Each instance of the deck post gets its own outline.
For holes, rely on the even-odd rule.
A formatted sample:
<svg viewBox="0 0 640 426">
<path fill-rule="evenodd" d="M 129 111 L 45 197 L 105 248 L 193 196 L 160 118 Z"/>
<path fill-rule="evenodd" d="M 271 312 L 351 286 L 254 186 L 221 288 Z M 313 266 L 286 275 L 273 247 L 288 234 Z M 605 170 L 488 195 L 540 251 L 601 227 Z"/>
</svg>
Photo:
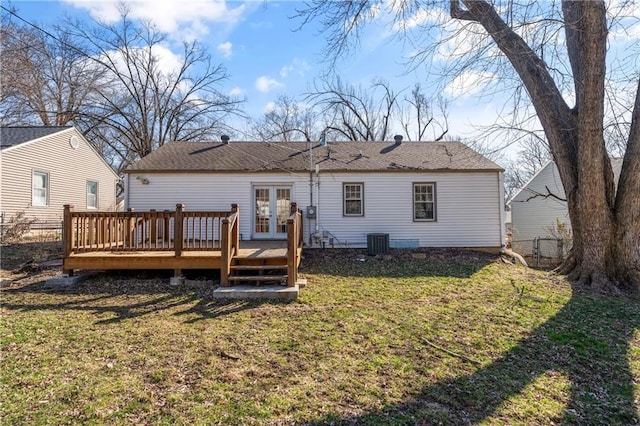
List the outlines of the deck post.
<svg viewBox="0 0 640 426">
<path fill-rule="evenodd" d="M 290 213 L 291 215 L 295 214 L 300 213 L 300 215 L 295 217 L 298 222 L 298 247 L 302 245 L 303 241 L 303 234 L 302 230 L 304 229 L 303 226 L 302 220 L 303 220 L 301 212 L 298 208 L 296 202 L 292 202 L 290 208 Z"/>
<path fill-rule="evenodd" d="M 239 246 L 240 248 L 239 241 L 239 208 L 238 204 L 231 204 L 232 208 L 231 210 L 232 214 L 235 213 L 237 214 L 235 222 L 233 227 L 231 230 L 231 236 L 234 248 L 236 253 L 239 251 Z"/>
<path fill-rule="evenodd" d="M 170 218 L 168 214 L 164 215 L 163 237 L 163 241 L 168 244 L 170 243 L 170 239 L 169 235 L 170 229 Z M 171 212 L 168 210 L 164 210 L 165 214 Z"/>
<path fill-rule="evenodd" d="M 290 287 L 294 286 L 297 281 L 297 263 L 296 259 L 297 253 L 297 236 L 295 219 L 288 218 L 287 223 L 287 285 Z"/>
<path fill-rule="evenodd" d="M 63 214 L 63 260 L 70 256 L 72 251 L 73 243 L 73 232 L 72 211 L 74 206 L 69 204 L 65 204 Z M 73 269 L 67 269 L 62 272 L 71 276 L 73 275 Z"/>
<path fill-rule="evenodd" d="M 176 257 L 181 256 L 182 252 L 184 236 L 183 233 L 183 213 L 185 206 L 179 203 L 180 204 L 176 204 L 176 209 L 174 223 L 174 248 Z"/>
<path fill-rule="evenodd" d="M 135 210 L 134 208 L 128 208 L 127 211 L 129 213 L 127 216 L 127 224 L 126 237 L 124 242 L 126 247 L 128 242 L 128 248 L 134 247 L 134 234 L 135 220 L 132 214 Z"/>
<path fill-rule="evenodd" d="M 150 216 L 149 237 L 149 241 L 150 247 L 154 247 L 157 243 L 158 238 L 157 237 L 157 224 L 158 218 L 155 209 L 150 209 Z"/>
<path fill-rule="evenodd" d="M 221 240 L 221 263 L 220 282 L 221 286 L 225 287 L 229 285 L 230 261 L 230 246 L 231 242 L 230 240 L 229 219 L 225 217 L 222 221 Z"/>
</svg>

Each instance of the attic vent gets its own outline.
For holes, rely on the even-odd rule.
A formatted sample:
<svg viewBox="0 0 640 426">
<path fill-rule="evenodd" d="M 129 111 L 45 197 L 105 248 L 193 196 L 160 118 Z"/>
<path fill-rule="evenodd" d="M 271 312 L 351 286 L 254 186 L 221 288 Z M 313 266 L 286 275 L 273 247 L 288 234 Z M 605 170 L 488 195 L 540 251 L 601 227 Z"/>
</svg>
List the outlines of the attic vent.
<svg viewBox="0 0 640 426">
<path fill-rule="evenodd" d="M 402 135 L 396 135 L 395 134 L 394 139 L 396 145 L 400 145 L 402 143 L 403 137 Z"/>
<path fill-rule="evenodd" d="M 221 139 L 224 144 L 228 144 L 230 139 L 228 135 L 221 135 Z"/>
</svg>

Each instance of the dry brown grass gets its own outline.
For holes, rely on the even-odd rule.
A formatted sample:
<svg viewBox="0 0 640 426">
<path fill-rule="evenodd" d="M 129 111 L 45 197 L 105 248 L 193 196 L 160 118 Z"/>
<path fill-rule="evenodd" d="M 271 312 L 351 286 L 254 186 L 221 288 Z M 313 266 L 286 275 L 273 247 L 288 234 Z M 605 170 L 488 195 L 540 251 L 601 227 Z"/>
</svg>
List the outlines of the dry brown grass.
<svg viewBox="0 0 640 426">
<path fill-rule="evenodd" d="M 640 377 L 639 312 L 636 298 L 602 298 L 578 291 L 550 274 L 502 264 L 488 254 L 426 249 L 424 257 L 402 250 L 388 257 L 368 257 L 358 250 L 306 251 L 301 273 L 310 283 L 292 303 L 214 302 L 211 287 L 194 282 L 182 287 L 170 287 L 166 277 L 150 274 L 113 273 L 102 275 L 69 289 L 46 290 L 41 282 L 24 283 L 3 290 L 0 325 L 2 358 L 1 396 L 3 421 L 7 424 L 330 424 L 460 424 L 486 422 L 492 424 L 630 424 L 637 421 L 637 382 Z"/>
</svg>

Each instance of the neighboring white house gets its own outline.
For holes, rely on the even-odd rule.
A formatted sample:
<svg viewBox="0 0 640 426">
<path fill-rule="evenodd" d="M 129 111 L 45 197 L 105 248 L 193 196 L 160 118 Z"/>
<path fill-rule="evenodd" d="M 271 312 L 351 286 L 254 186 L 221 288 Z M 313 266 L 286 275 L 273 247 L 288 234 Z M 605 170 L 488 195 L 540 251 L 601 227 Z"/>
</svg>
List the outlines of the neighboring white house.
<svg viewBox="0 0 640 426">
<path fill-rule="evenodd" d="M 126 206 L 141 210 L 174 210 L 177 203 L 184 203 L 187 210 L 228 210 L 233 202 L 240 207 L 240 231 L 242 239 L 284 239 L 290 203 L 295 201 L 304 212 L 304 236 L 306 245 L 332 247 L 366 247 L 368 234 L 388 234 L 391 247 L 466 247 L 500 249 L 504 242 L 503 220 L 503 169 L 460 142 L 332 142 L 325 145 L 302 142 L 170 142 L 125 170 Z"/>
<path fill-rule="evenodd" d="M 533 251 L 533 243 L 535 238 L 558 238 L 564 235 L 571 235 L 571 226 L 565 196 L 557 167 L 553 161 L 548 161 L 509 201 L 511 216 L 512 246 L 515 251 L 524 255 L 530 255 Z M 622 159 L 613 159 L 612 164 L 616 185 L 622 165 Z M 555 243 L 550 242 L 546 245 L 555 247 Z"/>
<path fill-rule="evenodd" d="M 40 222 L 61 222 L 64 204 L 73 204 L 76 210 L 114 210 L 116 206 L 116 187 L 119 177 L 84 137 L 74 127 L 48 127 L 0 127 L 1 192 L 0 207 L 4 223 L 10 222 L 18 212 L 24 212 L 25 217 Z"/>
</svg>

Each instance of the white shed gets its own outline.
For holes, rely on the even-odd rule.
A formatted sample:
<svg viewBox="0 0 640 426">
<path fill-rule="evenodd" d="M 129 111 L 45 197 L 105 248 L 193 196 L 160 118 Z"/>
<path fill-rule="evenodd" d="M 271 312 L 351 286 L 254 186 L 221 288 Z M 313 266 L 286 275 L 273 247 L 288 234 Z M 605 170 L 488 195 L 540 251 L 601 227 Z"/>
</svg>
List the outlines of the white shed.
<svg viewBox="0 0 640 426">
<path fill-rule="evenodd" d="M 284 239 L 290 203 L 295 201 L 304 212 L 304 240 L 308 247 L 365 247 L 370 234 L 386 234 L 391 247 L 461 247 L 500 250 L 504 240 L 503 187 L 502 168 L 460 142 L 331 142 L 323 145 L 303 142 L 170 142 L 131 166 L 126 172 L 126 207 L 138 210 L 174 210 L 177 203 L 185 204 L 187 210 L 228 210 L 232 203 L 239 204 L 241 239 Z"/>
<path fill-rule="evenodd" d="M 560 238 L 571 235 L 571 227 L 565 195 L 557 167 L 553 161 L 549 161 L 531 178 L 527 184 L 516 193 L 508 203 L 511 210 L 512 246 L 515 251 L 524 255 L 530 255 L 533 251 L 533 243 L 535 238 Z M 622 164 L 622 159 L 612 159 L 612 163 L 616 184 L 619 176 Z M 548 242 L 549 247 L 555 247 L 555 243 Z M 569 247 L 565 242 L 565 249 Z"/>
</svg>

